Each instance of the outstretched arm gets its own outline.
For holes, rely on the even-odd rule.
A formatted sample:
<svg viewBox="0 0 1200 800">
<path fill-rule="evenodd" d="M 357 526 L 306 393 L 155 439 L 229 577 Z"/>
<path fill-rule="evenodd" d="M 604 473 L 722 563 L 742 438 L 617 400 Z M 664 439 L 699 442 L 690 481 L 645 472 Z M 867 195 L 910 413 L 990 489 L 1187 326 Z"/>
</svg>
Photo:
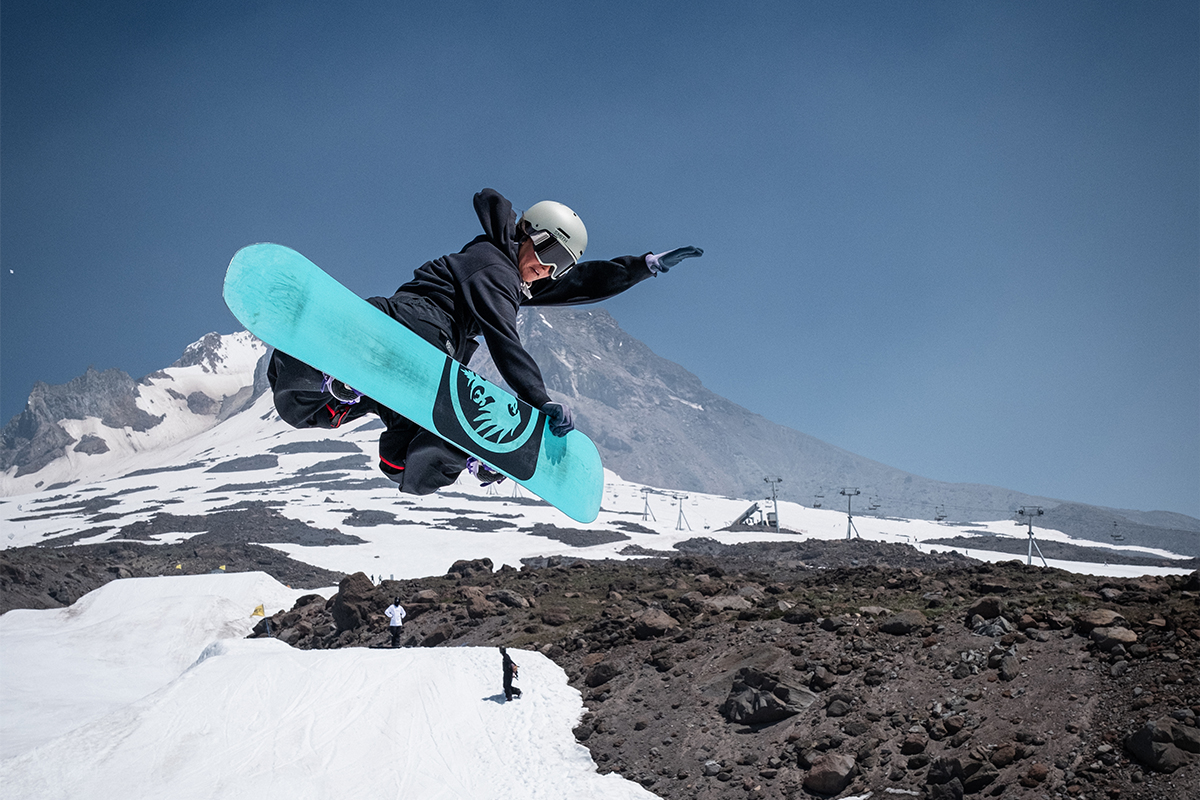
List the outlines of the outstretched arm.
<svg viewBox="0 0 1200 800">
<path fill-rule="evenodd" d="M 532 297 L 524 301 L 522 305 L 544 306 L 553 305 L 574 305 L 598 302 L 612 297 L 661 272 L 666 272 L 685 258 L 702 255 L 702 249 L 689 246 L 668 251 L 659 255 L 625 256 L 609 261 L 593 261 L 581 262 L 559 280 L 544 279 L 535 283 L 531 288 Z"/>
</svg>

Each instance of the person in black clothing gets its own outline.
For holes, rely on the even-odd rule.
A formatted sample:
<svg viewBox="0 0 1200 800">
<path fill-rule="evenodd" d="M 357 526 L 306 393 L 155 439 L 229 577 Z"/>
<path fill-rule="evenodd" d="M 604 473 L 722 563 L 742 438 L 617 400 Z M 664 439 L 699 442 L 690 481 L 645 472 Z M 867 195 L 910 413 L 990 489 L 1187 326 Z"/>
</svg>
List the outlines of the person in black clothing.
<svg viewBox="0 0 1200 800">
<path fill-rule="evenodd" d="M 509 656 L 505 647 L 500 647 L 499 650 L 502 655 L 503 685 L 506 700 L 510 701 L 515 697 L 521 697 L 521 690 L 512 684 L 518 673 L 518 667 Z"/>
<path fill-rule="evenodd" d="M 459 252 L 428 261 L 390 297 L 371 297 L 368 301 L 466 366 L 483 337 L 502 377 L 521 399 L 548 414 L 552 434 L 562 437 L 574 428 L 569 407 L 548 396 L 538 366 L 521 345 L 515 324 L 520 306 L 584 304 L 607 299 L 704 251 L 690 246 L 661 253 L 576 263 L 587 245 L 587 232 L 577 215 L 567 207 L 549 200 L 536 203 L 519 220 L 509 201 L 491 188 L 474 195 L 474 208 L 484 231 Z M 278 413 L 294 427 L 335 428 L 368 413 L 377 413 L 387 426 L 379 441 L 379 468 L 406 493 L 426 495 L 454 482 L 468 463 L 468 455 L 396 413 L 277 349 L 272 355 L 267 371 Z M 471 458 L 471 470 L 485 483 L 504 477 Z"/>
</svg>

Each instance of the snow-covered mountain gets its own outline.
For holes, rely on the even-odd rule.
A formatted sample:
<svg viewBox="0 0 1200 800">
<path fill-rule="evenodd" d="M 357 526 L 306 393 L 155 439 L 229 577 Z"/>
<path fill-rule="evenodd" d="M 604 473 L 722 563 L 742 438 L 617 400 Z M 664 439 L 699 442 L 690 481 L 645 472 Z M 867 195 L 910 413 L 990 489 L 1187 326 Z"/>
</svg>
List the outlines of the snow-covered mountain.
<svg viewBox="0 0 1200 800">
<path fill-rule="evenodd" d="M 64 385 L 36 384 L 23 412 L 8 423 L 0 436 L 0 495 L 26 492 L 58 483 L 95 480 L 112 474 L 136 458 L 149 465 L 169 446 L 199 435 L 248 406 L 266 387 L 264 375 L 256 375 L 256 366 L 268 348 L 246 331 L 225 336 L 213 333 L 187 347 L 181 358 L 169 367 L 135 381 L 119 370 L 89 370 L 86 374 Z"/>
<path fill-rule="evenodd" d="M 1125 540 L 1193 555 L 1200 554 L 1200 520 L 1176 514 L 1129 512 L 1070 503 L 987 486 L 932 481 L 861 457 L 769 421 L 707 390 L 696 376 L 627 335 L 602 308 L 531 309 L 520 317 L 521 338 L 542 369 L 549 391 L 572 404 L 578 425 L 596 441 L 606 466 L 626 480 L 667 490 L 757 498 L 766 494 L 765 476 L 785 476 L 778 488 L 781 499 L 811 506 L 820 493 L 827 508 L 845 509 L 841 486 L 859 487 L 854 513 L 932 519 L 942 511 L 949 520 L 962 522 L 1004 518 L 1022 506 L 1042 506 L 1051 511 L 1042 523 L 1073 536 L 1109 543 L 1114 521 L 1119 521 Z M 254 418 L 249 427 L 272 425 L 272 408 L 251 405 L 265 390 L 264 345 L 245 332 L 224 336 L 211 334 L 189 347 L 177 363 L 137 381 L 118 371 L 91 372 L 63 386 L 36 385 L 26 408 L 0 433 L 0 497 L 112 477 L 131 471 L 181 466 L 174 446 L 203 436 L 215 426 L 246 414 Z M 500 379 L 485 348 L 471 366 L 494 381 Z M 360 452 L 374 453 L 366 442 Z"/>
<path fill-rule="evenodd" d="M 173 366 L 124 387 L 131 395 L 107 394 L 74 399 L 63 387 L 42 387 L 28 410 L 5 430 L 27 423 L 95 443 L 85 450 L 69 445 L 35 472 L 14 463 L 0 479 L 0 520 L 4 525 L 3 547 L 136 541 L 165 544 L 211 540 L 222 544 L 265 543 L 303 563 L 336 572 L 412 577 L 443 574 L 456 559 L 490 558 L 497 566 L 556 555 L 602 558 L 672 548 L 675 543 L 703 534 L 727 542 L 745 541 L 747 534 L 724 531 L 756 501 L 767 511 L 761 494 L 683 492 L 629 480 L 607 468 L 601 512 L 596 522 L 581 526 L 509 481 L 483 489 L 468 475 L 438 494 L 418 498 L 400 494 L 375 468 L 376 441 L 382 424 L 371 415 L 337 430 L 293 430 L 279 419 L 262 381 L 265 345 L 243 334 L 204 337 Z M 1006 538 L 1025 536 L 1005 513 L 966 523 L 891 516 L 855 516 L 854 529 L 862 537 L 903 544 L 945 538 L 964 531 Z M 849 529 L 844 508 L 814 508 L 780 499 L 779 517 L 784 537 L 843 538 Z M 636 424 L 622 430 L 598 411 L 592 394 L 577 390 L 571 399 L 602 434 L 638 436 Z M 658 373 L 643 376 L 626 401 L 649 406 L 656 382 L 667 380 Z M 1181 551 L 1128 538 L 1124 547 L 1155 557 Z M 708 396 L 698 382 L 680 399 L 718 409 L 724 401 Z M 1069 541 L 1070 535 L 1039 528 L 1043 540 Z M 220 565 L 187 562 L 184 571 L 209 570 Z M 132 408 L 144 415 L 140 429 L 128 424 Z M 620 368 L 639 370 L 637 353 Z M 618 340 L 617 347 L 633 351 L 638 345 Z M 648 443 L 647 452 L 661 452 L 665 445 Z M 254 569 L 253 565 L 232 563 L 233 570 Z M 590 380 L 588 370 L 575 371 L 582 381 Z M 734 407 L 723 415 L 749 414 Z M 682 393 L 681 377 L 671 385 Z M 538 315 L 535 324 L 551 329 Z"/>
</svg>

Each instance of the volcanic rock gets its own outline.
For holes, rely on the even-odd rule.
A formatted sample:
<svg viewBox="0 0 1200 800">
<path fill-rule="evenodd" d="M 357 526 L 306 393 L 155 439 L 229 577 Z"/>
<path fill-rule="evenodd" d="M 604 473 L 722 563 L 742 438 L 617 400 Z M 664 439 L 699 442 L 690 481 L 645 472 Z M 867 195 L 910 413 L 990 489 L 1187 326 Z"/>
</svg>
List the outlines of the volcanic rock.
<svg viewBox="0 0 1200 800">
<path fill-rule="evenodd" d="M 806 790 L 820 795 L 836 795 L 848 786 L 856 771 L 856 762 L 851 756 L 837 753 L 828 753 L 816 759 L 802 783 Z"/>
<path fill-rule="evenodd" d="M 1190 763 L 1192 758 L 1191 754 L 1200 753 L 1200 730 L 1182 725 L 1169 717 L 1163 717 L 1148 722 L 1126 740 L 1125 747 L 1143 765 L 1160 772 L 1170 773 Z"/>
<path fill-rule="evenodd" d="M 730 722 L 753 725 L 776 722 L 799 713 L 813 704 L 817 698 L 811 691 L 795 684 L 784 681 L 779 676 L 748 667 L 740 669 L 735 677 L 728 696 L 718 711 Z"/>
</svg>

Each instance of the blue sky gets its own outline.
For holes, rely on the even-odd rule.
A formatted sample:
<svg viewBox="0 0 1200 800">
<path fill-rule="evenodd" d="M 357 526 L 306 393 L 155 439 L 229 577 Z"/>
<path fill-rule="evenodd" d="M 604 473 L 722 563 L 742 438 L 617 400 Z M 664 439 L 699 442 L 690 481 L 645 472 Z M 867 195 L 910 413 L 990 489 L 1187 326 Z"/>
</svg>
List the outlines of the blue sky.
<svg viewBox="0 0 1200 800">
<path fill-rule="evenodd" d="M 244 2 L 185 4 L 6 0 L 0 12 L 0 384 L 3 421 L 20 412 L 34 382 L 65 383 L 92 365 L 142 375 L 168 364 L 203 333 L 239 329 L 220 297 L 224 267 L 240 245 L 271 240 L 297 248 L 362 295 L 390 293 L 428 258 L 456 250 L 477 233 L 470 195 L 492 185 L 522 207 L 550 197 L 575 207 L 590 228 L 589 257 L 698 245 L 707 254 L 606 304 L 625 330 L 698 375 L 709 388 L 773 420 L 870 458 L 935 479 L 996 485 L 1040 495 L 1122 508 L 1200 513 L 1200 26 L 1195 2 L 692 2 Z"/>
</svg>

